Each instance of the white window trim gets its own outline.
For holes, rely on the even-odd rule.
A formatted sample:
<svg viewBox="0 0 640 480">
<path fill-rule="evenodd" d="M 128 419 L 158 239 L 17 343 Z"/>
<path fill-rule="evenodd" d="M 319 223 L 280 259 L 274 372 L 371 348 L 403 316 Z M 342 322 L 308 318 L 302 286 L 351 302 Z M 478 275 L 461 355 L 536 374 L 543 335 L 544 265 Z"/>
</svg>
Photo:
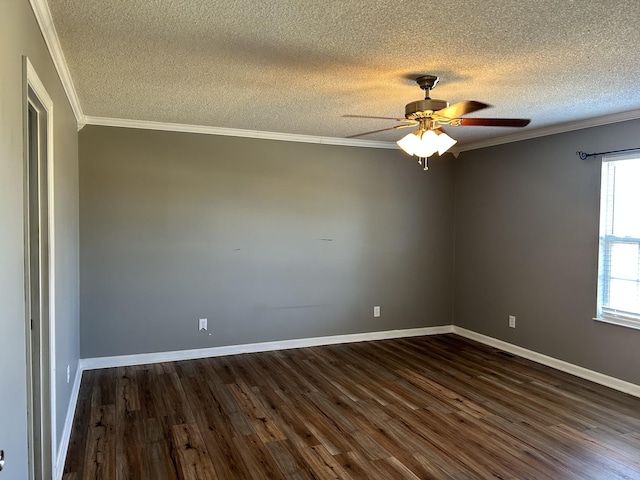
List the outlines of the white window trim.
<svg viewBox="0 0 640 480">
<path fill-rule="evenodd" d="M 640 321 L 629 319 L 622 317 L 613 316 L 601 315 L 602 316 L 593 318 L 593 320 L 605 323 L 621 326 L 634 329 L 640 330 Z"/>
<path fill-rule="evenodd" d="M 615 310 L 601 305 L 600 292 L 600 279 L 601 273 L 599 269 L 598 274 L 598 282 L 597 315 L 593 320 L 601 322 L 634 329 L 640 330 L 640 314 L 637 315 L 632 313 Z M 640 152 L 610 155 L 602 157 L 602 163 L 601 167 L 608 162 L 630 160 L 636 160 L 640 159 Z M 600 190 L 600 208 L 599 231 L 599 237 L 602 233 L 601 231 L 602 219 L 602 211 L 604 207 L 602 196 L 602 190 Z M 601 246 L 599 240 L 598 257 L 598 262 L 600 262 Z"/>
</svg>

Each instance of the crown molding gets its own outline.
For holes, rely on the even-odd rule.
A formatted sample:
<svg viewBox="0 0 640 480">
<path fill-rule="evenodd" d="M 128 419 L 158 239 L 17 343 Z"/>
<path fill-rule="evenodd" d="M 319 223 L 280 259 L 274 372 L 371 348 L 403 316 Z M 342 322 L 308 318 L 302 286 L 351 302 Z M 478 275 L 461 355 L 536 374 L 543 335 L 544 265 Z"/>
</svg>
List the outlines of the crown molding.
<svg viewBox="0 0 640 480">
<path fill-rule="evenodd" d="M 328 137 L 260 131 L 186 124 L 89 116 L 84 116 L 84 124 L 130 128 L 229 136 L 287 141 L 294 142 L 390 149 L 400 149 L 395 142 L 378 141 L 333 137 Z M 461 152 L 473 150 L 578 130 L 632 120 L 640 119 L 640 109 L 627 111 L 583 120 L 564 123 L 536 129 L 523 131 L 510 135 L 473 142 L 454 147 L 449 151 L 457 158 Z"/>
<path fill-rule="evenodd" d="M 460 146 L 456 150 L 460 152 L 495 146 L 503 144 L 526 140 L 567 132 L 616 123 L 633 120 L 640 119 L 640 109 L 599 116 L 592 118 L 564 123 L 539 128 L 530 130 L 526 130 L 510 135 L 473 142 Z"/>
<path fill-rule="evenodd" d="M 226 136 L 276 140 L 292 142 L 309 143 L 332 145 L 390 149 L 399 149 L 395 142 L 378 141 L 333 137 L 327 137 L 251 130 L 184 124 L 138 120 L 111 118 L 105 117 L 85 116 L 86 124 L 93 125 L 141 129 L 191 133 Z"/>
<path fill-rule="evenodd" d="M 30 4 L 51 56 L 52 60 L 57 71 L 77 122 L 79 131 L 86 123 L 86 118 L 83 112 L 65 59 L 47 1 L 45 0 L 29 0 Z"/>
</svg>

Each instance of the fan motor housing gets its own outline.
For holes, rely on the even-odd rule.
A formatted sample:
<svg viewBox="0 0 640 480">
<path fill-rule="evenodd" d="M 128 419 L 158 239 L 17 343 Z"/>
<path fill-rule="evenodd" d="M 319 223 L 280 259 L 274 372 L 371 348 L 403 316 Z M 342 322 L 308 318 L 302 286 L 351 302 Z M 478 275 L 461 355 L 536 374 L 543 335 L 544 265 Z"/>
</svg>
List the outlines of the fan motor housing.
<svg viewBox="0 0 640 480">
<path fill-rule="evenodd" d="M 412 120 L 430 117 L 433 112 L 440 110 L 449 106 L 447 101 L 436 99 L 426 99 L 412 102 L 406 105 L 405 110 L 405 117 Z"/>
</svg>

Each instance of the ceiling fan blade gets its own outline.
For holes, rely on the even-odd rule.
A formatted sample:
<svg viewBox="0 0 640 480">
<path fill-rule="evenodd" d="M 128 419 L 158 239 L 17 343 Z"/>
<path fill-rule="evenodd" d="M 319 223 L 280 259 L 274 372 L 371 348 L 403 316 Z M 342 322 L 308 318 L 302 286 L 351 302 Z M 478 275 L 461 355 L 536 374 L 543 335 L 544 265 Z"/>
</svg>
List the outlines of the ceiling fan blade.
<svg viewBox="0 0 640 480">
<path fill-rule="evenodd" d="M 458 118 L 451 122 L 451 125 L 458 126 L 484 126 L 507 127 L 525 127 L 530 123 L 530 119 L 499 118 Z"/>
<path fill-rule="evenodd" d="M 348 114 L 346 115 L 342 115 L 342 117 L 351 118 L 358 118 L 377 119 L 381 119 L 390 120 L 401 121 L 405 122 L 408 120 L 406 118 L 386 117 L 376 116 L 356 115 L 352 115 Z"/>
<path fill-rule="evenodd" d="M 490 105 L 481 102 L 473 101 L 462 101 L 442 109 L 434 112 L 434 116 L 443 117 L 452 119 L 486 108 L 490 107 Z"/>
<path fill-rule="evenodd" d="M 398 129 L 411 127 L 415 127 L 417 125 L 412 123 L 413 124 L 408 124 L 398 125 L 391 127 L 386 128 L 367 132 L 348 136 L 344 137 L 346 138 L 354 138 L 362 136 L 381 132 L 385 131 Z"/>
</svg>

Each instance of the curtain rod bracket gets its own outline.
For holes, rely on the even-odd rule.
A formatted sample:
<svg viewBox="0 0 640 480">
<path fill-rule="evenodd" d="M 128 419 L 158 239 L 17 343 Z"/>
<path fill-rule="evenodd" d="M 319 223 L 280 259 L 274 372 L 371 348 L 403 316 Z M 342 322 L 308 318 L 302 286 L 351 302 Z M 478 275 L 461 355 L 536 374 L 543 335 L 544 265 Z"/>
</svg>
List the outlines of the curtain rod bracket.
<svg viewBox="0 0 640 480">
<path fill-rule="evenodd" d="M 577 151 L 575 155 L 578 155 L 581 160 L 585 160 L 590 157 L 599 156 L 610 154 L 620 153 L 632 151 L 640 151 L 640 147 L 635 147 L 637 148 L 632 148 L 602 152 L 591 153 L 587 153 L 583 151 Z"/>
</svg>

